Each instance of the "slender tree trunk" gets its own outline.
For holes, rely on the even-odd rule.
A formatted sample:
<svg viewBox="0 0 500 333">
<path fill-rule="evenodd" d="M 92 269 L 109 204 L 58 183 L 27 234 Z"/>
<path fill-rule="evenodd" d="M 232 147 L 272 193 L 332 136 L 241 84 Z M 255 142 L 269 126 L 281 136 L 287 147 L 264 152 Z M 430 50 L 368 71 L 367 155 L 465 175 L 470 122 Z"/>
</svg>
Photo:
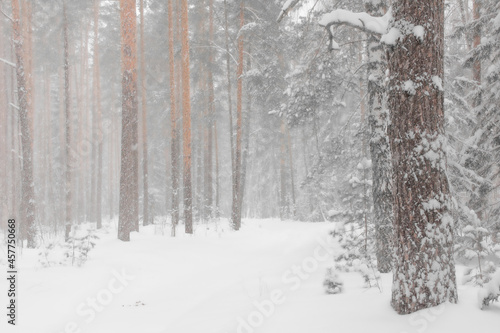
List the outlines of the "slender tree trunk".
<svg viewBox="0 0 500 333">
<path fill-rule="evenodd" d="M 234 230 L 239 230 L 241 226 L 241 210 L 239 206 L 240 198 L 239 200 L 241 178 L 242 154 L 242 109 L 243 87 L 243 77 L 244 45 L 243 36 L 241 33 L 238 38 L 238 56 L 237 79 L 237 110 L 236 133 L 236 142 L 234 162 L 233 198 L 232 207 L 232 224 Z M 240 30 L 244 25 L 244 1 L 241 1 L 240 6 Z"/>
<path fill-rule="evenodd" d="M 123 241 L 130 241 L 130 232 L 138 229 L 139 224 L 138 219 L 138 154 L 136 149 L 138 142 L 138 112 L 137 89 L 136 27 L 136 4 L 135 0 L 120 0 L 121 31 L 122 45 L 122 128 L 121 151 L 120 193 L 119 214 L 118 238 Z"/>
<path fill-rule="evenodd" d="M 187 0 L 181 0 L 181 59 L 182 81 L 182 98 L 183 120 L 183 164 L 184 206 L 185 232 L 189 234 L 193 234 L 192 203 L 192 191 L 191 168 L 191 115 L 190 92 L 190 72 L 189 41 L 188 5 Z"/>
<path fill-rule="evenodd" d="M 287 186 L 286 163 L 286 138 L 285 129 L 286 125 L 284 119 L 281 119 L 280 132 L 280 189 L 279 193 L 280 209 L 280 219 L 285 220 L 289 218 L 289 205 L 287 191 Z"/>
<path fill-rule="evenodd" d="M 217 123 L 215 119 L 214 122 L 214 129 L 215 151 L 215 183 L 216 181 L 215 190 L 215 201 L 214 214 L 215 218 L 219 218 L 220 216 L 220 191 L 219 162 L 219 158 L 218 137 Z"/>
<path fill-rule="evenodd" d="M 177 107 L 176 92 L 175 64 L 174 45 L 174 29 L 173 0 L 168 0 L 168 28 L 169 50 L 169 74 L 170 92 L 171 138 L 171 182 L 172 204 L 171 214 L 172 220 L 172 225 L 171 236 L 175 238 L 176 232 L 176 227 L 179 221 L 179 141 L 178 136 L 179 132 L 177 123 L 179 119 Z"/>
<path fill-rule="evenodd" d="M 394 191 L 395 262 L 392 298 L 392 305 L 399 314 L 410 313 L 449 301 L 456 304 L 457 296 L 453 249 L 453 219 L 450 213 L 451 203 L 446 168 L 444 121 L 444 92 L 443 88 L 444 66 L 444 0 L 405 0 L 394 3 L 393 10 L 394 20 L 391 24 L 391 28 L 406 24 L 425 27 L 422 40 L 413 34 L 402 36 L 388 53 L 389 83 L 389 106 L 391 113 L 390 141 L 392 152 Z M 408 81 L 415 85 L 412 90 L 408 88 Z"/>
<path fill-rule="evenodd" d="M 21 135 L 22 166 L 21 173 L 21 192 L 22 190 L 20 236 L 21 240 L 27 239 L 27 247 L 34 248 L 36 244 L 35 211 L 35 195 L 33 175 L 33 166 L 32 125 L 30 124 L 32 112 L 32 103 L 31 94 L 29 73 L 26 73 L 26 66 L 30 60 L 24 57 L 31 57 L 31 54 L 25 52 L 27 46 L 23 42 L 23 33 L 20 21 L 20 9 L 18 0 L 12 0 L 12 17 L 13 39 L 16 61 L 16 70 L 18 101 L 19 124 Z"/>
<path fill-rule="evenodd" d="M 232 88 L 230 59 L 229 38 L 228 15 L 227 0 L 224 0 L 225 27 L 225 37 L 226 59 L 227 87 L 228 101 L 229 128 L 230 143 L 231 157 L 231 172 L 232 178 L 233 190 L 234 192 L 235 172 L 235 164 L 234 153 L 235 149 L 234 144 L 233 121 L 232 106 Z"/>
<path fill-rule="evenodd" d="M 72 134 L 71 117 L 71 107 L 70 84 L 69 50 L 68 29 L 68 25 L 66 4 L 66 0 L 63 4 L 63 15 L 64 23 L 63 27 L 64 61 L 64 98 L 65 102 L 64 106 L 65 120 L 65 156 L 66 160 L 65 181 L 65 197 L 66 207 L 65 230 L 65 241 L 69 240 L 72 225 L 72 165 L 73 165 L 71 153 L 71 138 Z"/>
<path fill-rule="evenodd" d="M 369 35 L 367 48 L 368 58 L 368 101 L 369 123 L 371 132 L 370 137 L 370 152 L 372 163 L 372 178 L 373 182 L 372 191 L 374 210 L 377 267 L 380 272 L 386 273 L 391 271 L 393 232 L 392 225 L 394 217 L 393 212 L 392 177 L 391 152 L 387 130 L 389 122 L 389 115 L 386 103 L 386 94 L 384 82 L 387 65 L 382 44 L 375 35 Z M 365 7 L 368 13 L 374 16 L 383 16 L 386 8 L 384 2 L 374 3 L 366 0 Z"/>
<path fill-rule="evenodd" d="M 296 217 L 296 205 L 295 186 L 294 167 L 292 151 L 292 143 L 289 129 L 286 126 L 287 143 L 287 147 L 289 155 L 290 176 L 291 182 L 291 200 L 292 198 L 291 207 L 291 217 L 295 219 Z"/>
<path fill-rule="evenodd" d="M 213 132 L 215 117 L 215 98 L 213 74 L 214 59 L 213 50 L 214 31 L 213 16 L 213 0 L 209 0 L 209 53 L 208 76 L 208 115 L 207 124 L 207 153 L 205 169 L 206 177 L 206 208 L 208 212 L 209 219 L 214 217 L 213 200 Z"/>
<path fill-rule="evenodd" d="M 248 161 L 250 153 L 250 141 L 251 119 L 251 114 L 252 100 L 250 91 L 247 90 L 247 106 L 245 111 L 244 128 L 245 128 L 244 135 L 244 141 L 245 145 L 242 154 L 242 159 L 241 176 L 240 183 L 239 200 L 238 207 L 239 211 L 238 213 L 241 220 L 243 205 L 243 199 L 245 194 L 247 173 Z M 251 67 L 250 57 L 247 63 L 248 69 L 252 68 Z"/>
<path fill-rule="evenodd" d="M 95 38 L 94 43 L 94 82 L 97 123 L 97 136 L 94 138 L 97 139 L 97 177 L 96 200 L 96 219 L 97 229 L 102 228 L 102 190 L 103 146 L 102 116 L 101 103 L 100 71 L 99 48 L 99 12 L 100 0 L 95 0 L 94 5 L 94 34 Z"/>
<path fill-rule="evenodd" d="M 141 78 L 142 122 L 142 137 L 143 159 L 142 167 L 143 171 L 143 225 L 150 225 L 149 216 L 149 195 L 148 191 L 149 186 L 148 175 L 148 149 L 147 126 L 147 106 L 146 83 L 145 49 L 144 42 L 144 0 L 140 0 L 140 32 L 141 64 Z"/>
</svg>

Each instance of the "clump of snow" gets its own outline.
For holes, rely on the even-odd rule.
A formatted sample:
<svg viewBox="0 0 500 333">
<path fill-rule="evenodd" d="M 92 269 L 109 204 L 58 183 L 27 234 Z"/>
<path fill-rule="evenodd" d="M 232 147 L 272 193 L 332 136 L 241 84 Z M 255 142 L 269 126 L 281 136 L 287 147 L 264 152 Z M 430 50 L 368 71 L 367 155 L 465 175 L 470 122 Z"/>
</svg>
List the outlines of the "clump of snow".
<svg viewBox="0 0 500 333">
<path fill-rule="evenodd" d="M 395 45 L 399 39 L 400 38 L 402 37 L 401 31 L 399 29 L 392 27 L 388 32 L 381 37 L 381 43 L 388 45 Z"/>
<path fill-rule="evenodd" d="M 416 93 L 416 89 L 413 81 L 409 80 L 408 80 L 404 82 L 402 86 L 402 90 L 406 92 L 411 95 L 415 95 Z"/>
<path fill-rule="evenodd" d="M 432 82 L 435 87 L 440 91 L 444 91 L 443 87 L 442 80 L 439 76 L 432 76 Z"/>
<path fill-rule="evenodd" d="M 425 34 L 425 30 L 423 26 L 419 25 L 415 26 L 414 26 L 413 30 L 413 34 L 422 42 L 423 42 Z"/>
</svg>

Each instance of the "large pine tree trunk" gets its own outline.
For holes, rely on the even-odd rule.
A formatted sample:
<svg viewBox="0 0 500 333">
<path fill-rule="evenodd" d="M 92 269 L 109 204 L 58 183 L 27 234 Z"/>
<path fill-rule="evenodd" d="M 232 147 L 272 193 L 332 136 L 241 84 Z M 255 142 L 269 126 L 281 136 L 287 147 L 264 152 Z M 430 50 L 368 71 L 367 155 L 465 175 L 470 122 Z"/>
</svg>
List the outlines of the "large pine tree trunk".
<svg viewBox="0 0 500 333">
<path fill-rule="evenodd" d="M 380 272 L 385 273 L 391 271 L 393 232 L 392 228 L 393 218 L 392 171 L 390 145 L 387 130 L 389 122 L 389 115 L 386 103 L 386 94 L 384 82 L 385 78 L 386 61 L 383 48 L 378 38 L 372 34 L 368 36 L 368 90 L 369 98 L 368 102 L 369 122 L 371 132 L 370 139 L 370 152 L 372 163 L 373 182 L 372 193 L 374 209 L 377 267 Z M 371 1 L 366 1 L 365 6 L 368 13 L 374 16 L 384 16 L 385 2 L 375 3 Z"/>
<path fill-rule="evenodd" d="M 136 33 L 136 4 L 135 0 L 120 0 L 121 31 L 122 45 L 122 126 L 121 153 L 120 191 L 119 214 L 118 238 L 123 241 L 130 241 L 130 232 L 138 229 L 138 154 L 137 150 L 138 136 L 138 116 L 137 83 Z"/>
<path fill-rule="evenodd" d="M 388 53 L 389 79 L 389 106 L 391 113 L 390 141 L 392 152 L 395 214 L 394 218 L 395 240 L 395 256 L 392 298 L 392 305 L 399 314 L 411 313 L 424 308 L 435 306 L 447 301 L 457 302 L 455 269 L 453 255 L 453 220 L 450 214 L 451 204 L 446 168 L 444 121 L 443 61 L 444 57 L 444 0 L 402 0 L 394 3 L 394 20 L 391 24 L 391 29 L 405 29 L 393 48 Z M 418 33 L 424 30 L 423 36 Z"/>
<path fill-rule="evenodd" d="M 181 59 L 182 81 L 182 90 L 183 132 L 183 183 L 185 232 L 189 234 L 193 234 L 192 201 L 192 190 L 191 167 L 191 115 L 190 92 L 190 60 L 189 56 L 188 5 L 187 0 L 181 0 Z"/>
</svg>

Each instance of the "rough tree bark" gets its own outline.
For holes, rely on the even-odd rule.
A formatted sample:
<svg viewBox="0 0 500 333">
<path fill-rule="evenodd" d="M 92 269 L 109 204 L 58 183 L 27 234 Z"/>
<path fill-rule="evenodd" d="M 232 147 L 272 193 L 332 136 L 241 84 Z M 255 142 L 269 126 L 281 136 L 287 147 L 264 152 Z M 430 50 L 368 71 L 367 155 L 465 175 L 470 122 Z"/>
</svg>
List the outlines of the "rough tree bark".
<svg viewBox="0 0 500 333">
<path fill-rule="evenodd" d="M 130 232 L 138 229 L 138 154 L 137 150 L 138 138 L 138 112 L 137 89 L 136 27 L 136 0 L 120 0 L 121 31 L 122 47 L 122 125 L 121 152 L 120 192 L 119 213 L 118 238 L 123 241 L 130 241 Z"/>
<path fill-rule="evenodd" d="M 392 155 L 394 190 L 394 203 L 395 255 L 392 300 L 392 306 L 400 314 L 410 313 L 449 301 L 455 303 L 457 298 L 453 252 L 453 220 L 450 213 L 451 203 L 446 168 L 444 121 L 443 61 L 444 57 L 444 0 L 401 0 L 393 4 L 393 20 L 389 28 L 394 32 L 398 29 L 401 34 L 388 53 L 389 83 L 388 102 L 391 113 L 391 125 L 389 132 Z"/>
</svg>

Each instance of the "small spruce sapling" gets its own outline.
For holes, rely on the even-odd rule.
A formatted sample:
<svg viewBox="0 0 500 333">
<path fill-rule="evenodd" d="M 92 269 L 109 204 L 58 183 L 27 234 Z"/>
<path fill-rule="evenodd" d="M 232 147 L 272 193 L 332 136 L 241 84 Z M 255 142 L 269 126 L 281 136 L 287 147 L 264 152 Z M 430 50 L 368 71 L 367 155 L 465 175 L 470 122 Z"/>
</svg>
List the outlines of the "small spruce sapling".
<svg viewBox="0 0 500 333">
<path fill-rule="evenodd" d="M 323 284 L 326 294 L 334 294 L 341 293 L 343 290 L 343 283 L 339 277 L 338 273 L 337 272 L 333 267 L 328 267 L 326 273 L 325 278 Z"/>
<path fill-rule="evenodd" d="M 464 273 L 464 283 L 471 283 L 475 285 L 482 286 L 490 281 L 492 276 L 496 270 L 496 266 L 494 261 L 500 261 L 500 252 L 492 240 L 491 233 L 487 228 L 483 227 L 475 212 L 471 210 L 467 215 L 469 223 L 462 229 L 462 233 L 459 237 L 457 244 L 457 251 L 458 255 L 464 258 L 475 265 L 466 269 Z"/>
</svg>

